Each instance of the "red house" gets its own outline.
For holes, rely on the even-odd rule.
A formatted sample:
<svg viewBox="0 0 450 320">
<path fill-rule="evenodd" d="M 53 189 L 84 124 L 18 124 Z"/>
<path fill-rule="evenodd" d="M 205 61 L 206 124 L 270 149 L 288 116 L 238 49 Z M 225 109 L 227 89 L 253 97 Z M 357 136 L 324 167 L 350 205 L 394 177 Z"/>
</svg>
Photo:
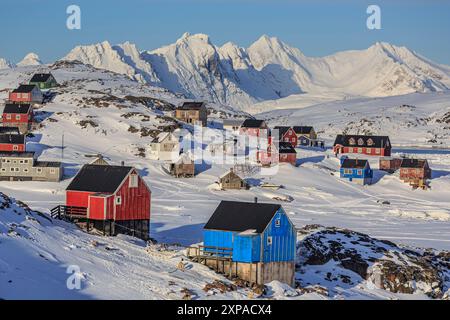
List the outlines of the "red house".
<svg viewBox="0 0 450 320">
<path fill-rule="evenodd" d="M 264 120 L 250 119 L 246 119 L 243 123 L 240 128 L 240 134 L 256 137 L 260 138 L 264 138 L 268 137 L 268 127 Z"/>
<path fill-rule="evenodd" d="M 127 166 L 117 166 L 90 164 L 84 165 L 66 189 L 66 205 L 55 208 L 52 213 L 62 214 L 71 218 L 82 219 L 87 222 L 88 231 L 92 223 L 95 229 L 102 230 L 104 234 L 115 235 L 119 233 L 132 235 L 142 239 L 149 239 L 149 233 L 151 192 L 148 187 L 135 168 Z"/>
<path fill-rule="evenodd" d="M 25 152 L 26 150 L 25 135 L 19 134 L 13 134 L 7 133 L 9 134 L 0 134 L 0 151 L 2 152 L 6 151 L 11 152 Z"/>
<path fill-rule="evenodd" d="M 295 166 L 297 159 L 296 149 L 292 146 L 291 142 L 279 142 L 278 147 L 273 143 L 269 137 L 269 145 L 267 150 L 260 150 L 257 155 L 258 162 L 265 166 L 269 166 L 273 164 L 280 163 L 289 163 Z"/>
<path fill-rule="evenodd" d="M 23 84 L 25 85 L 21 85 L 16 89 L 9 93 L 9 99 L 11 102 L 22 103 L 42 103 L 43 99 L 43 95 L 40 89 L 35 85 Z"/>
<path fill-rule="evenodd" d="M 406 159 L 406 158 L 402 160 L 400 167 L 400 179 L 405 182 L 408 183 L 415 188 L 421 187 L 422 188 L 427 188 L 427 179 L 430 179 L 432 172 L 426 159 Z"/>
<path fill-rule="evenodd" d="M 278 147 L 279 161 L 281 163 L 289 163 L 295 166 L 297 160 L 296 151 L 291 142 L 280 142 Z"/>
<path fill-rule="evenodd" d="M 281 142 L 287 142 L 291 144 L 294 148 L 297 146 L 298 141 L 298 137 L 296 133 L 292 127 L 282 126 L 277 126 L 273 128 L 278 131 L 278 141 Z"/>
<path fill-rule="evenodd" d="M 6 104 L 4 108 L 2 116 L 3 126 L 16 127 L 19 129 L 20 133 L 27 133 L 31 128 L 34 116 L 33 111 L 31 104 Z"/>
<path fill-rule="evenodd" d="M 336 139 L 334 143 L 333 150 L 336 154 L 344 154 L 348 153 L 369 155 L 380 156 L 391 156 L 391 145 L 390 140 L 388 136 L 377 136 L 355 135 L 337 135 Z"/>
</svg>

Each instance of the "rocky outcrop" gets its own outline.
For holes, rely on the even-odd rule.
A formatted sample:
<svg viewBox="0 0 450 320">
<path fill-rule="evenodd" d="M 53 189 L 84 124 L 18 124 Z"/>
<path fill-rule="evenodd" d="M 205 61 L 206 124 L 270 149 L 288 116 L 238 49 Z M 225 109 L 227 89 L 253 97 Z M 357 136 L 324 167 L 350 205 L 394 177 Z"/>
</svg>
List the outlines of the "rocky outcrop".
<svg viewBox="0 0 450 320">
<path fill-rule="evenodd" d="M 297 253 L 298 257 L 297 270 L 301 276 L 297 279 L 300 286 L 305 280 L 302 275 L 307 273 L 307 269 L 313 266 L 330 266 L 329 270 L 321 271 L 325 281 L 351 285 L 355 285 L 359 282 L 395 293 L 413 294 L 420 293 L 425 294 L 431 298 L 442 298 L 450 285 L 450 252 L 404 248 L 389 241 L 376 239 L 365 234 L 345 229 L 318 226 L 318 225 L 304 227 L 301 231 L 303 238 L 298 244 Z M 355 273 L 353 277 L 344 271 Z"/>
</svg>

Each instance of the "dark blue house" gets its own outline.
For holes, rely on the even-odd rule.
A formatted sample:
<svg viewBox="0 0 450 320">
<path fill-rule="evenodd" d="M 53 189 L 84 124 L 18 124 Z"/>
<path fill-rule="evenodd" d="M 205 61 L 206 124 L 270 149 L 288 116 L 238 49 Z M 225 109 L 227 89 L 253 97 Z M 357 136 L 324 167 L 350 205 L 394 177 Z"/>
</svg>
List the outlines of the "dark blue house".
<svg viewBox="0 0 450 320">
<path fill-rule="evenodd" d="M 340 177 L 347 179 L 352 182 L 354 182 L 362 185 L 371 184 L 373 177 L 373 171 L 370 167 L 370 163 L 366 160 L 356 159 L 350 159 L 344 156 L 341 160 Z"/>
<path fill-rule="evenodd" d="M 241 269 L 241 273 L 237 270 L 236 275 L 247 280 L 249 272 L 250 281 L 261 283 L 266 283 L 276 279 L 292 285 L 294 280 L 296 248 L 296 229 L 280 204 L 253 203 L 229 201 L 222 201 L 204 227 L 204 247 L 213 251 L 217 248 L 231 248 L 231 259 L 237 269 Z"/>
</svg>

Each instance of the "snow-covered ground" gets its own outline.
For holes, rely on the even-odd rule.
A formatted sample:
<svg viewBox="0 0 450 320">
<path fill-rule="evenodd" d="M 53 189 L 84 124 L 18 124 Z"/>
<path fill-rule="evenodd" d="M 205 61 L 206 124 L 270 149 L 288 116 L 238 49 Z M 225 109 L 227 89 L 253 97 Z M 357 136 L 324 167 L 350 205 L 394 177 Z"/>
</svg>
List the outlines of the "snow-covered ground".
<svg viewBox="0 0 450 320">
<path fill-rule="evenodd" d="M 308 95 L 298 95 L 276 101 L 272 106 L 269 102 L 255 105 L 251 110 L 257 113 L 257 117 L 268 120 L 270 124 L 297 125 L 312 125 L 322 138 L 332 144 L 338 133 L 359 134 L 389 135 L 394 146 L 436 147 L 443 148 L 450 148 L 450 91 L 431 93 L 417 93 L 399 96 L 378 98 L 350 98 L 331 101 L 333 97 L 326 96 L 319 98 Z M 323 102 L 324 98 L 330 101 Z"/>
<path fill-rule="evenodd" d="M 141 84 L 119 75 L 76 64 L 61 64 L 52 70 L 62 87 L 57 89 L 58 95 L 37 113 L 41 123 L 28 144 L 29 150 L 35 150 L 42 160 L 63 160 L 66 177 L 61 183 L 23 182 L 0 182 L 0 191 L 29 205 L 31 209 L 46 212 L 56 205 L 64 203 L 65 188 L 81 166 L 93 159 L 86 156 L 99 153 L 112 163 L 118 164 L 122 161 L 138 168 L 152 191 L 151 236 L 160 242 L 185 245 L 201 242 L 202 227 L 221 200 L 253 201 L 256 196 L 260 202 L 280 202 L 297 227 L 313 224 L 346 228 L 407 246 L 450 250 L 450 153 L 417 150 L 417 156 L 428 158 L 434 171 L 429 190 L 413 190 L 395 175 L 389 175 L 376 171 L 374 186 L 360 186 L 340 179 L 337 173 L 339 162 L 330 151 L 297 149 L 299 166 L 280 165 L 278 173 L 272 176 L 257 174 L 248 177 L 253 187 L 246 191 L 218 191 L 214 183 L 230 166 L 201 164 L 197 177 L 190 179 L 176 179 L 166 174 L 160 162 L 142 157 L 153 133 L 175 123 L 169 117 L 172 104 L 180 102 L 181 98 L 165 90 Z M 180 290 L 185 287 L 195 290 L 200 298 L 215 297 L 241 299 L 249 294 L 244 288 L 230 293 L 209 296 L 201 290 L 206 283 L 222 277 L 201 266 L 190 263 L 190 271 L 173 271 L 183 255 L 181 250 L 147 254 L 143 243 L 127 237 L 105 238 L 88 235 L 63 222 L 51 222 L 36 216 L 40 223 L 8 210 L 0 214 L 0 274 L 0 298 L 181 298 Z M 428 137 L 426 130 L 439 133 L 441 143 L 448 145 L 449 131 L 435 122 L 440 114 L 448 111 L 448 93 L 434 93 L 379 99 L 365 99 L 330 103 L 299 109 L 279 110 L 263 114 L 272 124 L 312 124 L 328 138 L 348 126 L 347 122 L 362 115 L 375 119 L 382 114 L 384 118 L 374 122 L 373 133 L 383 133 L 374 129 L 382 125 L 395 145 L 427 144 L 418 137 Z M 0 71 L 0 93 L 5 98 L 8 89 L 25 80 L 35 71 L 35 66 Z M 82 291 L 67 291 L 65 267 L 72 264 L 79 265 L 84 279 Z M 378 298 L 391 296 L 370 293 L 370 287 L 355 288 L 355 297 Z M 426 125 L 405 125 L 413 115 L 418 118 L 437 116 Z M 282 185 L 279 190 L 267 190 L 259 185 L 265 182 Z M 22 237 L 7 232 L 15 221 L 25 226 L 14 227 Z M 299 296 L 305 298 L 319 298 L 313 293 Z M 283 290 L 276 283 L 272 285 L 275 293 Z M 376 170 L 378 162 L 373 158 L 371 164 Z M 63 155 L 61 148 L 63 134 L 65 147 Z M 156 99 L 143 101 L 141 97 L 151 97 Z M 403 103 L 417 107 L 400 107 Z M 240 114 L 229 108 L 229 114 Z M 98 246 L 92 246 L 92 240 L 99 242 Z"/>
</svg>

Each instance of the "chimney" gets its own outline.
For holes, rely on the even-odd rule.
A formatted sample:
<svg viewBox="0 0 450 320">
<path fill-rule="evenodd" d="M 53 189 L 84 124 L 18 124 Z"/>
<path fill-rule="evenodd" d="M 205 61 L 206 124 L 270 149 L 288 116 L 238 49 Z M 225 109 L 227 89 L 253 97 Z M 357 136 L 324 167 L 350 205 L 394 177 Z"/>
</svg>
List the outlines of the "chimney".
<svg viewBox="0 0 450 320">
<path fill-rule="evenodd" d="M 255 196 L 254 201 L 255 204 L 258 203 L 258 198 L 256 197 Z"/>
</svg>

